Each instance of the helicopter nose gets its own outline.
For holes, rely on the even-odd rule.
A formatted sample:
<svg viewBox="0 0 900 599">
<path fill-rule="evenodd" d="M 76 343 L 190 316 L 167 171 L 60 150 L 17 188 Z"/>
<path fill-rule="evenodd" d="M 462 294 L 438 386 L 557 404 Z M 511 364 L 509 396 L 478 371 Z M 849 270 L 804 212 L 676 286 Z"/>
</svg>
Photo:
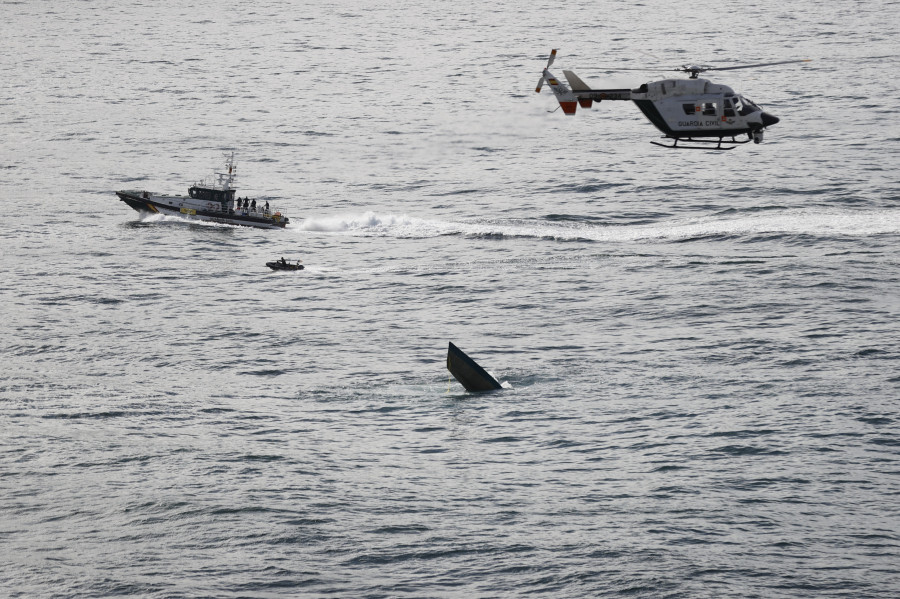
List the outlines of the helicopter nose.
<svg viewBox="0 0 900 599">
<path fill-rule="evenodd" d="M 767 127 L 779 123 L 780 119 L 768 113 L 762 112 L 761 117 L 763 127 Z"/>
</svg>

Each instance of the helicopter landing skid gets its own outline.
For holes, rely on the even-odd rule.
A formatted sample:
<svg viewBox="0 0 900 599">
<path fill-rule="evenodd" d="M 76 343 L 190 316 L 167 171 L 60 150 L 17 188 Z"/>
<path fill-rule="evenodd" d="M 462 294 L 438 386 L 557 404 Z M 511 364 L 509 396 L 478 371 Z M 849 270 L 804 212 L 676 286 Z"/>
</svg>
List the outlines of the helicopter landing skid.
<svg viewBox="0 0 900 599">
<path fill-rule="evenodd" d="M 673 144 L 666 144 L 654 141 L 651 141 L 652 144 L 665 148 L 680 149 L 693 149 L 710 151 L 711 150 L 721 151 L 732 150 L 738 145 L 748 143 L 752 140 L 749 138 L 744 141 L 737 141 L 734 137 L 729 141 L 723 141 L 723 137 L 717 140 L 711 140 L 687 138 L 677 138 L 666 136 L 662 139 L 673 139 Z M 683 145 L 679 146 L 678 142 L 682 139 L 690 143 L 709 144 L 716 144 L 716 147 L 689 145 Z M 723 147 L 722 143 L 731 144 L 727 147 Z"/>
</svg>

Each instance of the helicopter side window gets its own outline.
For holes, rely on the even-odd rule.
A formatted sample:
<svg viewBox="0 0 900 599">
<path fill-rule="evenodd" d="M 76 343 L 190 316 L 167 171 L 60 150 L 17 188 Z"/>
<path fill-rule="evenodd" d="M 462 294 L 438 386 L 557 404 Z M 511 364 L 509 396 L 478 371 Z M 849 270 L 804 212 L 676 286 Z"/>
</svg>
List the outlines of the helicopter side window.
<svg viewBox="0 0 900 599">
<path fill-rule="evenodd" d="M 732 101 L 726 97 L 724 100 L 724 115 L 727 117 L 735 117 L 735 112 L 732 106 Z"/>
<path fill-rule="evenodd" d="M 703 109 L 702 113 L 706 116 L 715 116 L 717 113 L 716 102 L 707 102 L 703 104 Z"/>
<path fill-rule="evenodd" d="M 693 103 L 687 104 L 687 103 L 682 105 L 685 115 L 692 116 L 695 114 L 695 106 Z"/>
</svg>

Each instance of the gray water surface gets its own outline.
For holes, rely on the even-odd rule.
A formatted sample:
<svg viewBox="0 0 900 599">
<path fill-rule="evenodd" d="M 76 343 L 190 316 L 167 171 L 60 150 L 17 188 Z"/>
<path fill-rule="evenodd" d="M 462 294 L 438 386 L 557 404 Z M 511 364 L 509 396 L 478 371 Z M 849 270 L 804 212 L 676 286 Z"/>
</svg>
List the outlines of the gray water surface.
<svg viewBox="0 0 900 599">
<path fill-rule="evenodd" d="M 0 70 L 0 306 L 0 594 L 12 597 L 599 597 L 896 597 L 900 591 L 898 404 L 900 351 L 898 49 L 900 6 L 896 2 L 620 3 L 404 3 L 167 2 L 4 2 Z M 533 93 L 550 49 L 559 47 L 554 73 L 569 69 L 599 86 L 633 85 L 679 74 L 666 70 L 686 63 L 733 64 L 811 58 L 813 63 L 709 74 L 782 118 L 762 143 L 724 152 L 669 151 L 649 144 L 660 135 L 630 103 L 605 102 L 566 118 L 549 93 Z M 115 198 L 117 188 L 179 193 L 217 168 L 232 149 L 237 153 L 239 193 L 280 206 L 293 222 L 285 231 L 243 229 L 140 215 Z M 508 387 L 495 394 L 467 394 L 445 371 L 448 340 L 471 355 Z M 283 256 L 304 261 L 303 272 L 271 273 L 264 262 Z"/>
</svg>

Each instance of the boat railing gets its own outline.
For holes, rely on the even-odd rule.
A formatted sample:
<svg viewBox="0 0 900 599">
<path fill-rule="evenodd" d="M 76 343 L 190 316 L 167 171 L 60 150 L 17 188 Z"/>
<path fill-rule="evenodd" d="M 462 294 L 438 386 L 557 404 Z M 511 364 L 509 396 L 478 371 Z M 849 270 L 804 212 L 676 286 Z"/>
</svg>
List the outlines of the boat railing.
<svg viewBox="0 0 900 599">
<path fill-rule="evenodd" d="M 260 206 L 245 208 L 231 208 L 223 210 L 222 205 L 214 202 L 209 202 L 206 207 L 207 211 L 212 212 L 218 212 L 229 215 L 233 214 L 238 215 L 259 217 L 272 218 L 278 217 L 283 218 L 283 214 L 280 209 L 271 207 L 267 210 L 264 206 Z"/>
<path fill-rule="evenodd" d="M 282 214 L 280 209 L 271 207 L 268 209 L 261 207 L 251 208 L 235 209 L 235 213 L 238 214 L 261 217 L 272 217 L 276 214 L 280 216 Z"/>
</svg>

